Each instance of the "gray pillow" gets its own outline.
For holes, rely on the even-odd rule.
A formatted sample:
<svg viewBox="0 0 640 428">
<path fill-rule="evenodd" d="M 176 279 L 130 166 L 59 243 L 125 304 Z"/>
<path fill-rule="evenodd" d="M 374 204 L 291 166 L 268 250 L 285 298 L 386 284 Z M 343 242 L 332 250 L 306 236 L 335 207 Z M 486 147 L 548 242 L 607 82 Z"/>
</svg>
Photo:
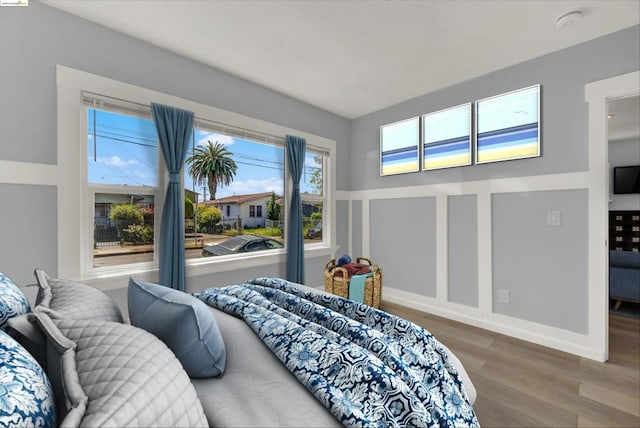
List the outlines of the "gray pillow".
<svg viewBox="0 0 640 428">
<path fill-rule="evenodd" d="M 40 288 L 37 295 L 35 313 L 41 308 L 48 308 L 67 318 L 77 320 L 97 320 L 110 321 L 123 323 L 123 316 L 116 302 L 109 296 L 103 292 L 86 284 L 68 280 L 52 278 L 42 269 L 35 269 L 34 273 Z"/>
<path fill-rule="evenodd" d="M 200 427 L 208 426 L 203 409 L 189 378 L 174 355 L 158 338 L 143 330 L 127 324 L 103 321 L 59 319 L 55 313 L 38 312 L 36 316 L 48 339 L 48 372 L 54 388 L 61 427 L 89 426 L 94 427 L 149 427 L 153 426 Z"/>
<path fill-rule="evenodd" d="M 212 312 L 205 303 L 186 293 L 159 285 L 130 279 L 128 291 L 128 307 L 131 324 L 144 329 L 162 340 L 174 353 L 190 377 L 197 378 L 215 377 L 223 373 L 226 360 L 226 352 L 222 336 Z"/>
</svg>

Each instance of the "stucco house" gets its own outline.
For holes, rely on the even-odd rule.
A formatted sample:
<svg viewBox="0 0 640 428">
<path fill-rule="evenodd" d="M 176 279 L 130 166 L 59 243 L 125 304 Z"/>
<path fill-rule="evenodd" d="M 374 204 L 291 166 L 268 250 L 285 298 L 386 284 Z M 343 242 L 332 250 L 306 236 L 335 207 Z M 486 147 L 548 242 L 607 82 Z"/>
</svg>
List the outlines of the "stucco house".
<svg viewBox="0 0 640 428">
<path fill-rule="evenodd" d="M 222 216 L 222 223 L 234 227 L 233 223 L 240 219 L 242 227 L 264 227 L 266 223 L 267 213 L 267 206 L 273 192 L 265 192 L 251 194 L 235 195 L 223 198 L 201 202 L 206 206 L 213 206 L 221 210 Z"/>
</svg>

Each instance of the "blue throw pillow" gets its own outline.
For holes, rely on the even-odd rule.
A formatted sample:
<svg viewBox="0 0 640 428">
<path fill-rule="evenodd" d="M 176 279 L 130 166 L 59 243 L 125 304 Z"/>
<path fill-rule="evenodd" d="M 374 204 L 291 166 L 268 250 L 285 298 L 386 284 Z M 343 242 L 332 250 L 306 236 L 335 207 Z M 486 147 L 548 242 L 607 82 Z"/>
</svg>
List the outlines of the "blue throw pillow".
<svg viewBox="0 0 640 428">
<path fill-rule="evenodd" d="M 218 376 L 224 372 L 226 357 L 226 352 L 223 340 L 216 321 L 210 308 L 202 301 L 186 293 L 160 285 L 130 279 L 128 290 L 128 307 L 131 324 L 147 331 L 159 338 L 171 349 L 183 366 L 188 375 L 193 378 L 205 378 Z"/>
<path fill-rule="evenodd" d="M 0 272 L 0 330 L 5 330 L 7 321 L 11 318 L 27 313 L 31 311 L 28 300 L 20 288 L 9 278 Z"/>
<path fill-rule="evenodd" d="M 5 427 L 9 426 L 24 427 L 28 426 L 43 427 L 55 427 L 55 411 L 52 388 L 49 381 L 42 368 L 28 352 L 17 342 L 6 333 L 0 330 L 0 354 L 2 358 L 0 366 L 0 426 Z"/>
</svg>

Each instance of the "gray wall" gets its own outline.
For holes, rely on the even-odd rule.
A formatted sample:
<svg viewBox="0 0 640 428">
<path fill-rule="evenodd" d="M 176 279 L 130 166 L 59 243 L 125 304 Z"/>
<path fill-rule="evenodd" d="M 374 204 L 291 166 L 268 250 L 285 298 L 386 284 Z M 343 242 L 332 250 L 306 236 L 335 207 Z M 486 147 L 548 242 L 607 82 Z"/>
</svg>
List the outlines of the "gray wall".
<svg viewBox="0 0 640 428">
<path fill-rule="evenodd" d="M 519 64 L 428 94 L 353 120 L 351 127 L 351 188 L 364 198 L 370 195 L 370 229 L 367 234 L 372 258 L 383 266 L 385 286 L 428 296 L 436 296 L 433 288 L 416 290 L 416 279 L 424 274 L 435 275 L 430 269 L 447 265 L 449 301 L 475 307 L 486 301 L 493 302 L 492 308 L 483 306 L 480 311 L 492 312 L 581 333 L 587 332 L 588 290 L 587 190 L 569 187 L 558 191 L 530 192 L 526 177 L 588 171 L 588 114 L 585 99 L 585 84 L 640 69 L 640 26 L 634 26 L 625 30 Z M 542 84 L 542 157 L 383 177 L 379 177 L 379 130 L 381 125 L 528 86 Z M 471 181 L 485 183 L 478 191 L 483 198 L 482 208 L 472 195 L 448 199 L 446 210 L 439 206 L 426 216 L 422 207 L 397 209 L 396 200 L 377 200 L 386 188 L 393 188 L 394 197 L 416 194 L 415 187 Z M 429 253 L 417 261 L 412 255 L 425 253 L 425 245 L 429 246 L 435 213 L 446 214 L 448 219 L 446 265 L 434 265 L 435 254 Z M 492 193 L 490 184 L 498 178 L 522 178 L 510 182 L 517 190 L 512 193 Z M 548 210 L 560 210 L 562 225 L 555 227 L 545 226 Z M 433 191 L 451 196 L 460 195 L 460 186 L 444 186 Z M 497 293 L 500 288 L 510 291 L 511 303 L 499 303 Z M 485 266 L 473 265 L 473 259 L 489 261 L 493 276 L 485 275 Z M 490 215 L 492 229 L 489 235 L 478 229 L 478 220 L 486 226 Z M 492 255 L 488 257 L 477 248 L 492 248 Z M 490 241 L 480 241 L 474 249 L 473 235 Z M 491 296 L 480 295 L 480 290 L 490 290 Z M 490 208 L 484 202 L 487 196 L 491 198 Z M 480 278 L 477 270 L 481 267 L 484 271 Z M 558 184 L 550 179 L 549 188 Z M 433 276 L 424 283 L 433 284 Z M 480 287 L 479 281 L 491 282 Z M 352 220 L 355 227 L 357 220 L 355 213 Z M 423 303 L 438 305 L 426 299 Z"/>
<path fill-rule="evenodd" d="M 351 190 L 356 190 L 441 183 L 570 172 L 586 170 L 588 166 L 587 151 L 588 134 L 587 125 L 587 107 L 584 100 L 584 85 L 590 82 L 640 69 L 640 54 L 639 50 L 640 26 L 635 26 L 617 33 L 485 75 L 435 92 L 420 96 L 402 103 L 356 119 L 352 121 L 350 150 L 354 160 L 350 165 Z M 383 177 L 379 177 L 379 126 L 386 124 L 539 83 L 542 85 L 542 157 L 499 163 L 494 163 Z"/>
<path fill-rule="evenodd" d="M 360 200 L 353 200 L 352 203 L 352 222 L 351 226 L 352 238 L 352 249 L 353 257 L 363 256 L 363 225 L 364 218 L 363 217 L 363 202 Z"/>
<path fill-rule="evenodd" d="M 447 222 L 448 228 L 447 242 L 448 258 L 448 300 L 454 302 L 478 308 L 478 236 L 477 213 L 477 199 L 475 195 L 448 196 L 448 218 Z"/>
<path fill-rule="evenodd" d="M 640 138 L 627 139 L 614 141 L 609 142 L 609 162 L 611 175 L 610 176 L 610 199 L 609 210 L 640 210 L 640 195 L 636 194 L 613 194 L 613 168 L 617 166 L 640 165 Z"/>
<path fill-rule="evenodd" d="M 432 197 L 420 198 L 379 199 L 371 201 L 370 212 L 370 226 L 371 230 L 370 243 L 371 262 L 382 265 L 384 286 L 400 289 L 425 296 L 436 297 L 436 200 Z"/>
<path fill-rule="evenodd" d="M 303 103 L 249 82 L 37 2 L 32 0 L 28 7 L 3 7 L 0 11 L 0 55 L 2 62 L 0 74 L 0 160 L 5 160 L 56 165 L 59 154 L 56 149 L 56 64 L 62 65 L 140 86 L 335 140 L 337 144 L 337 190 L 349 190 L 349 161 L 347 148 L 350 122 L 346 119 Z M 45 194 L 47 203 L 22 196 L 31 193 L 15 186 L 2 185 L 3 207 L 0 211 L 0 224 L 4 225 L 0 239 L 0 269 L 21 282 L 31 278 L 35 265 L 48 267 L 55 276 L 57 268 L 56 205 L 55 188 L 38 192 Z M 12 201 L 10 205 L 23 207 L 28 211 L 8 208 L 3 201 Z"/>
<path fill-rule="evenodd" d="M 560 191 L 527 192 L 494 194 L 492 199 L 493 297 L 493 311 L 499 313 L 586 334 L 588 327 L 587 319 L 588 301 L 587 286 L 588 226 L 586 213 L 588 208 L 588 190 L 564 190 Z M 560 226 L 549 226 L 547 222 L 549 211 L 560 212 Z M 498 298 L 500 289 L 508 290 L 510 295 L 509 303 L 499 303 Z"/>
<path fill-rule="evenodd" d="M 340 257 L 340 255 L 348 253 L 349 247 L 349 223 L 348 225 L 349 217 L 349 201 L 343 200 L 338 200 L 336 203 L 336 245 L 339 247 L 336 251 L 336 257 Z"/>
<path fill-rule="evenodd" d="M 0 270 L 21 286 L 36 283 L 33 272 L 36 267 L 44 269 L 55 274 L 57 270 L 57 212 L 56 208 L 57 190 L 55 186 L 11 184 L 0 184 Z"/>
</svg>

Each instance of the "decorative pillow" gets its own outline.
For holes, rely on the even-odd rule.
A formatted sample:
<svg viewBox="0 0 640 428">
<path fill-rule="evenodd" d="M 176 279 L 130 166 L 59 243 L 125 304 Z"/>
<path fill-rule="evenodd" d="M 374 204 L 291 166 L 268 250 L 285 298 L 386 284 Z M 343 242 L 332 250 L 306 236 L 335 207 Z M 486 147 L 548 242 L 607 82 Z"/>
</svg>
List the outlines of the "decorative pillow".
<svg viewBox="0 0 640 428">
<path fill-rule="evenodd" d="M 5 427 L 11 426 L 18 427 L 32 426 L 39 427 L 55 427 L 55 416 L 53 394 L 50 382 L 41 367 L 23 347 L 6 333 L 0 330 L 0 354 L 2 358 L 0 366 L 0 426 Z"/>
<path fill-rule="evenodd" d="M 150 333 L 130 325 L 113 322 L 89 320 L 75 320 L 51 317 L 46 313 L 39 311 L 36 315 L 48 339 L 49 373 L 56 392 L 62 391 L 57 398 L 65 401 L 60 425 L 66 427 L 89 426 L 142 427 L 163 426 L 205 427 L 207 423 L 202 406 L 190 381 L 179 362 L 165 344 Z"/>
<path fill-rule="evenodd" d="M 48 308 L 67 318 L 77 320 L 97 320 L 110 321 L 122 323 L 123 317 L 117 303 L 109 296 L 103 292 L 86 284 L 68 280 L 51 278 L 44 270 L 36 268 L 34 272 L 40 288 L 36 300 L 36 313 L 39 308 Z"/>
<path fill-rule="evenodd" d="M 226 359 L 226 352 L 223 340 L 213 313 L 205 303 L 186 293 L 160 285 L 135 280 L 131 278 L 129 282 L 128 295 L 128 305 L 131 324 L 144 329 L 162 340 L 174 353 L 190 377 L 197 378 L 216 377 L 224 372 Z"/>
<path fill-rule="evenodd" d="M 0 272 L 0 330 L 5 330 L 7 321 L 11 318 L 31 311 L 31 310 L 28 300 L 20 288 L 9 278 Z"/>
</svg>

